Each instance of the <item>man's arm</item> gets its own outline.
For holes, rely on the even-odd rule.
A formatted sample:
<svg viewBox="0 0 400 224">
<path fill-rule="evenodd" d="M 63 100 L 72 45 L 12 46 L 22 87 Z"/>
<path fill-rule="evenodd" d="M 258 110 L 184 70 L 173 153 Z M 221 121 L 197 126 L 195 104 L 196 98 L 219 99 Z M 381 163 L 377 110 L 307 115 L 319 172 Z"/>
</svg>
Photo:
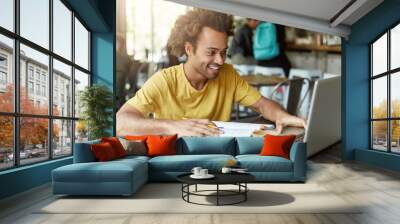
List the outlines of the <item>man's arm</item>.
<svg viewBox="0 0 400 224">
<path fill-rule="evenodd" d="M 263 117 L 267 119 L 276 123 L 276 129 L 278 133 L 281 133 L 284 127 L 288 126 L 301 127 L 306 127 L 306 122 L 304 119 L 291 115 L 284 110 L 277 102 L 270 100 L 264 97 L 261 97 L 257 102 L 250 106 L 253 109 L 262 114 Z"/>
<path fill-rule="evenodd" d="M 116 117 L 117 127 L 117 136 L 136 135 L 145 135 L 149 134 L 164 135 L 169 135 L 178 134 L 178 136 L 198 136 L 217 135 L 220 133 L 219 130 L 208 127 L 210 121 L 206 119 L 201 119 L 173 120 L 153 119 L 145 118 L 141 112 L 133 106 L 129 105 L 125 103 L 117 113 Z"/>
<path fill-rule="evenodd" d="M 152 119 L 146 119 L 140 111 L 132 106 L 130 106 L 125 103 L 116 114 L 116 122 L 117 134 L 118 136 L 133 135 L 139 135 L 144 133 L 151 134 L 159 134 L 163 133 L 167 134 L 168 130 L 167 129 L 167 125 L 165 122 L 161 121 L 156 122 Z"/>
</svg>

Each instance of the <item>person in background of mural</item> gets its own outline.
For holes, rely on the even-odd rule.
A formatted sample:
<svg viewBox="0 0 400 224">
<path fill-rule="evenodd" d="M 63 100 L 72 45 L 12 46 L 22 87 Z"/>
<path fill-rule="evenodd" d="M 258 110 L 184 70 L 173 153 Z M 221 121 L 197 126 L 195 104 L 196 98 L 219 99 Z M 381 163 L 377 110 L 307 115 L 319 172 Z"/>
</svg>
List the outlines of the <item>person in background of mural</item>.
<svg viewBox="0 0 400 224">
<path fill-rule="evenodd" d="M 287 78 L 288 78 L 291 65 L 284 51 L 285 49 L 285 31 L 284 26 L 267 22 L 259 22 L 255 31 L 253 47 L 253 53 L 258 65 L 266 67 L 279 67 L 283 69 Z"/>
<path fill-rule="evenodd" d="M 228 36 L 232 33 L 233 21 L 232 16 L 202 9 L 194 9 L 179 17 L 175 23 L 168 41 L 168 45 L 171 49 L 171 53 L 178 57 L 186 55 L 187 59 L 184 63 L 161 70 L 154 74 L 130 100 L 125 103 L 117 113 L 117 136 L 131 135 L 156 134 L 187 136 L 205 136 L 221 134 L 220 130 L 209 126 L 210 120 L 223 121 L 230 121 L 233 103 L 237 102 L 244 106 L 247 106 L 260 113 L 263 117 L 276 123 L 277 132 L 281 132 L 284 126 L 306 127 L 305 120 L 289 114 L 277 103 L 264 97 L 254 88 L 241 78 L 232 65 L 225 63 L 226 57 Z"/>
<path fill-rule="evenodd" d="M 259 22 L 258 20 L 247 18 L 245 24 L 238 29 L 235 33 L 232 39 L 230 48 L 228 54 L 231 58 L 232 64 L 255 64 L 256 62 L 253 55 L 253 32 L 256 28 Z"/>
</svg>

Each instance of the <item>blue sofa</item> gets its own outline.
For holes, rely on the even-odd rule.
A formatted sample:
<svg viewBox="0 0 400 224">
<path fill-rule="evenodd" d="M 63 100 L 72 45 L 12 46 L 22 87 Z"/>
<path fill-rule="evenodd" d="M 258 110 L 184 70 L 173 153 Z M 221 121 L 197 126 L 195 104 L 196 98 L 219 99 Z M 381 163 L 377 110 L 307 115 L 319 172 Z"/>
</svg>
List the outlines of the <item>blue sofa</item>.
<svg viewBox="0 0 400 224">
<path fill-rule="evenodd" d="M 89 145 L 100 142 L 96 141 L 75 144 L 73 163 L 56 169 L 52 171 L 53 194 L 84 195 L 132 195 L 143 185 L 147 182 L 175 181 L 178 175 L 189 172 L 194 167 L 199 166 L 208 169 L 212 172 L 217 172 L 231 159 L 235 159 L 242 168 L 247 168 L 249 172 L 255 176 L 257 182 L 304 182 L 306 178 L 306 144 L 301 142 L 295 142 L 292 146 L 290 153 L 290 159 L 272 156 L 258 156 L 263 144 L 263 137 L 240 137 L 236 138 L 224 137 L 184 137 L 177 140 L 177 155 L 152 157 L 140 156 L 128 156 L 121 159 L 105 162 L 96 162 Z"/>
</svg>

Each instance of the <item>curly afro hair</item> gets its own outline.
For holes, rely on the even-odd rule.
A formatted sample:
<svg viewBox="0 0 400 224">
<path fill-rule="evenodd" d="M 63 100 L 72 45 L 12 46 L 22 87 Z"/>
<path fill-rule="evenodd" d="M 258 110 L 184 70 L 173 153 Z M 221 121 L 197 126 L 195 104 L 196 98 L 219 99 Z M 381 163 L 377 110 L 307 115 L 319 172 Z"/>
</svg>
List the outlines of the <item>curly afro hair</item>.
<svg viewBox="0 0 400 224">
<path fill-rule="evenodd" d="M 172 29 L 169 37 L 167 46 L 172 55 L 179 57 L 186 54 L 184 47 L 186 42 L 192 43 L 196 50 L 196 44 L 198 36 L 201 31 L 203 27 L 208 27 L 214 30 L 221 32 L 225 32 L 228 36 L 233 34 L 233 16 L 203 9 L 194 9 L 189 11 L 185 14 L 178 17 Z"/>
</svg>

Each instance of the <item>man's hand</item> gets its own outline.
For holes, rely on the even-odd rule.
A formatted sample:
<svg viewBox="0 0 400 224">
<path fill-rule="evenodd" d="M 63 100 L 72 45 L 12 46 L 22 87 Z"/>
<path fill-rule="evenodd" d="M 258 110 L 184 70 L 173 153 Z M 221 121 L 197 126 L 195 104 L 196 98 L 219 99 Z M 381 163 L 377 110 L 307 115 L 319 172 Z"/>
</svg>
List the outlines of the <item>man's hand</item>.
<svg viewBox="0 0 400 224">
<path fill-rule="evenodd" d="M 211 127 L 211 122 L 207 119 L 184 119 L 186 120 L 169 121 L 167 125 L 170 133 L 174 133 L 178 134 L 178 137 L 187 136 L 217 136 L 221 134 L 221 131 L 217 128 Z"/>
<path fill-rule="evenodd" d="M 295 127 L 301 127 L 306 128 L 307 124 L 305 120 L 301 118 L 295 116 L 289 115 L 285 116 L 282 116 L 284 117 L 278 119 L 275 121 L 276 125 L 276 131 L 278 134 L 282 133 L 284 127 L 290 126 Z"/>
<path fill-rule="evenodd" d="M 251 106 L 252 108 L 261 113 L 263 117 L 271 121 L 275 122 L 276 126 L 275 130 L 278 134 L 282 133 L 284 127 L 289 126 L 306 128 L 306 122 L 304 119 L 291 115 L 284 110 L 278 103 L 268 99 L 264 97 L 261 97 L 256 103 Z"/>
</svg>

